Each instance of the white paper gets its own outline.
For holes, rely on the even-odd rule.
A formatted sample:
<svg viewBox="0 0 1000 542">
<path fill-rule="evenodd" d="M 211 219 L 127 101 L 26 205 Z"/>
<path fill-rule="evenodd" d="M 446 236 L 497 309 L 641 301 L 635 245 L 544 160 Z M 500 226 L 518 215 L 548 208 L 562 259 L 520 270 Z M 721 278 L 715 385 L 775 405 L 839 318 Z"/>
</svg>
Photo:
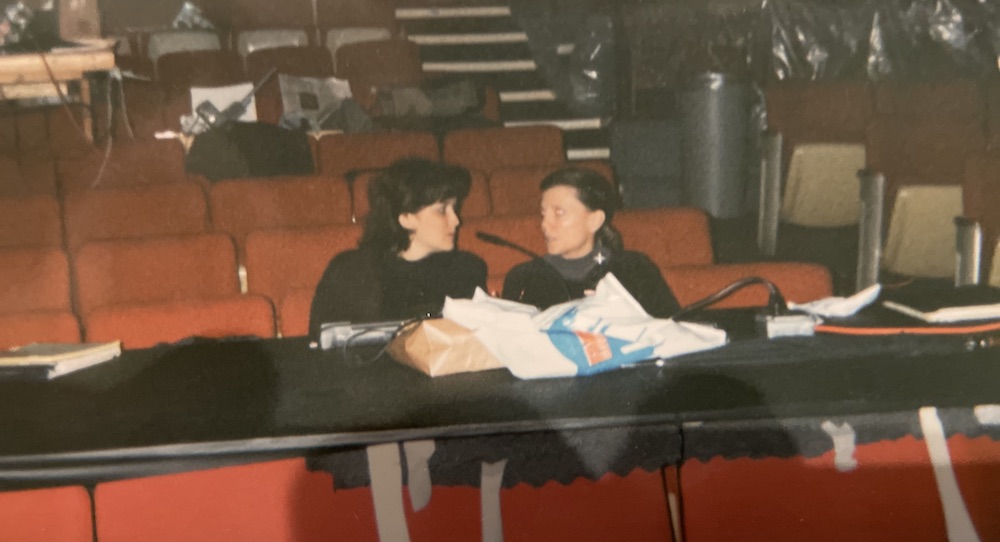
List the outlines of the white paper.
<svg viewBox="0 0 1000 542">
<path fill-rule="evenodd" d="M 873 303 L 879 296 L 881 289 L 881 284 L 875 284 L 849 297 L 830 297 L 802 304 L 798 304 L 791 302 L 787 303 L 789 309 L 805 312 L 819 317 L 838 318 L 849 317 Z"/>
<path fill-rule="evenodd" d="M 253 84 L 248 82 L 234 85 L 215 87 L 190 87 L 192 108 L 197 108 L 201 103 L 208 101 L 214 105 L 218 111 L 223 112 L 234 103 L 240 102 L 253 91 Z M 191 115 L 184 116 L 180 119 L 184 133 L 195 134 L 201 133 L 209 128 L 204 121 L 192 111 Z M 252 122 L 257 120 L 255 100 L 252 96 L 250 102 L 241 116 L 236 120 L 244 122 Z"/>
<path fill-rule="evenodd" d="M 726 343 L 726 333 L 712 326 L 652 318 L 613 275 L 609 273 L 596 286 L 594 295 L 553 306 L 540 313 L 533 306 L 489 297 L 480 291 L 470 300 L 446 299 L 443 316 L 473 331 L 486 348 L 517 377 L 527 379 L 578 375 L 582 361 L 571 359 L 557 347 L 550 333 L 561 333 L 575 341 L 575 334 L 591 334 L 609 338 L 618 344 L 624 343 L 614 360 L 624 359 L 629 355 L 643 359 L 664 358 L 717 347 Z M 583 369 L 590 372 L 592 367 L 584 364 Z"/>
</svg>

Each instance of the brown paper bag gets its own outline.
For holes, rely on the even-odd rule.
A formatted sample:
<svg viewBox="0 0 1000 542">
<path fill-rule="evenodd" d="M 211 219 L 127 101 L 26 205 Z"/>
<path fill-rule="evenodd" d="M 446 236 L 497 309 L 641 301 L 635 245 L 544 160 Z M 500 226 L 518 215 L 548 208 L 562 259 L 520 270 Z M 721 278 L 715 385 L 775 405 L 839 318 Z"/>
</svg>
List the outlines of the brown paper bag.
<svg viewBox="0 0 1000 542">
<path fill-rule="evenodd" d="M 394 359 L 433 377 L 464 372 L 480 371 L 504 367 L 481 343 L 474 335 L 472 331 L 450 320 L 440 318 L 425 320 L 401 330 L 388 346 L 388 352 Z"/>
</svg>

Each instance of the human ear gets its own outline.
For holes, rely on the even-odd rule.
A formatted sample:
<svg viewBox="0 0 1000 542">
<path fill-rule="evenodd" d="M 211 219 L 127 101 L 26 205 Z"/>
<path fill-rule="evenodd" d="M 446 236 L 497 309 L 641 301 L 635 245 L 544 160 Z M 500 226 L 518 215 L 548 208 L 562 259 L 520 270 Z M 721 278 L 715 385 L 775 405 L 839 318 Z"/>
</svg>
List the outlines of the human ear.
<svg viewBox="0 0 1000 542">
<path fill-rule="evenodd" d="M 586 219 L 588 229 L 591 234 L 595 234 L 602 226 L 605 222 L 606 218 L 606 214 L 602 209 L 589 212 Z"/>
<path fill-rule="evenodd" d="M 415 231 L 417 226 L 416 221 L 417 223 L 416 217 L 414 213 L 404 213 L 399 215 L 398 220 L 399 224 L 406 230 L 411 232 Z"/>
</svg>

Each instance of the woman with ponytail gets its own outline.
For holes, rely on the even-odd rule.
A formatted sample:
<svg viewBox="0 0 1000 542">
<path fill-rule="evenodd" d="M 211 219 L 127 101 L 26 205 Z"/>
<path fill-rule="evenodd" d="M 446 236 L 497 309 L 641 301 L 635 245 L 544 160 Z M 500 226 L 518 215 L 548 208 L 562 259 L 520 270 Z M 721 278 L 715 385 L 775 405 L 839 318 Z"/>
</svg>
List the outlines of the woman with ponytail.
<svg viewBox="0 0 1000 542">
<path fill-rule="evenodd" d="M 565 168 L 550 174 L 542 181 L 541 228 L 545 239 L 547 255 L 517 266 L 506 275 L 502 297 L 543 308 L 586 295 L 610 271 L 650 315 L 657 317 L 669 317 L 679 310 L 678 302 L 657 268 L 647 256 L 638 252 L 624 250 L 621 235 L 610 225 L 619 201 L 614 189 L 604 177 L 592 170 L 580 168 Z"/>
</svg>

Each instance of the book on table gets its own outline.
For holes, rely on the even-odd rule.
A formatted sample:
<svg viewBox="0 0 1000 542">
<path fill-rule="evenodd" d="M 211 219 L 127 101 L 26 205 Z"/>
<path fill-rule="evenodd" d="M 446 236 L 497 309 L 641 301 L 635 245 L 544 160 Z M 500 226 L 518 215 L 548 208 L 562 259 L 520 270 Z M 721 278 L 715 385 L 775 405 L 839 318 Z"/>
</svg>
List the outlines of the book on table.
<svg viewBox="0 0 1000 542">
<path fill-rule="evenodd" d="M 902 288 L 896 290 L 883 292 L 883 305 L 887 308 L 931 324 L 938 324 L 990 320 L 1000 320 L 1000 288 L 983 285 L 952 287 L 940 286 L 936 287 Z"/>
<path fill-rule="evenodd" d="M 34 343 L 0 352 L 0 377 L 36 379 L 48 380 L 117 358 L 121 353 L 121 341 L 113 341 L 102 343 L 68 344 L 60 343 Z"/>
</svg>

